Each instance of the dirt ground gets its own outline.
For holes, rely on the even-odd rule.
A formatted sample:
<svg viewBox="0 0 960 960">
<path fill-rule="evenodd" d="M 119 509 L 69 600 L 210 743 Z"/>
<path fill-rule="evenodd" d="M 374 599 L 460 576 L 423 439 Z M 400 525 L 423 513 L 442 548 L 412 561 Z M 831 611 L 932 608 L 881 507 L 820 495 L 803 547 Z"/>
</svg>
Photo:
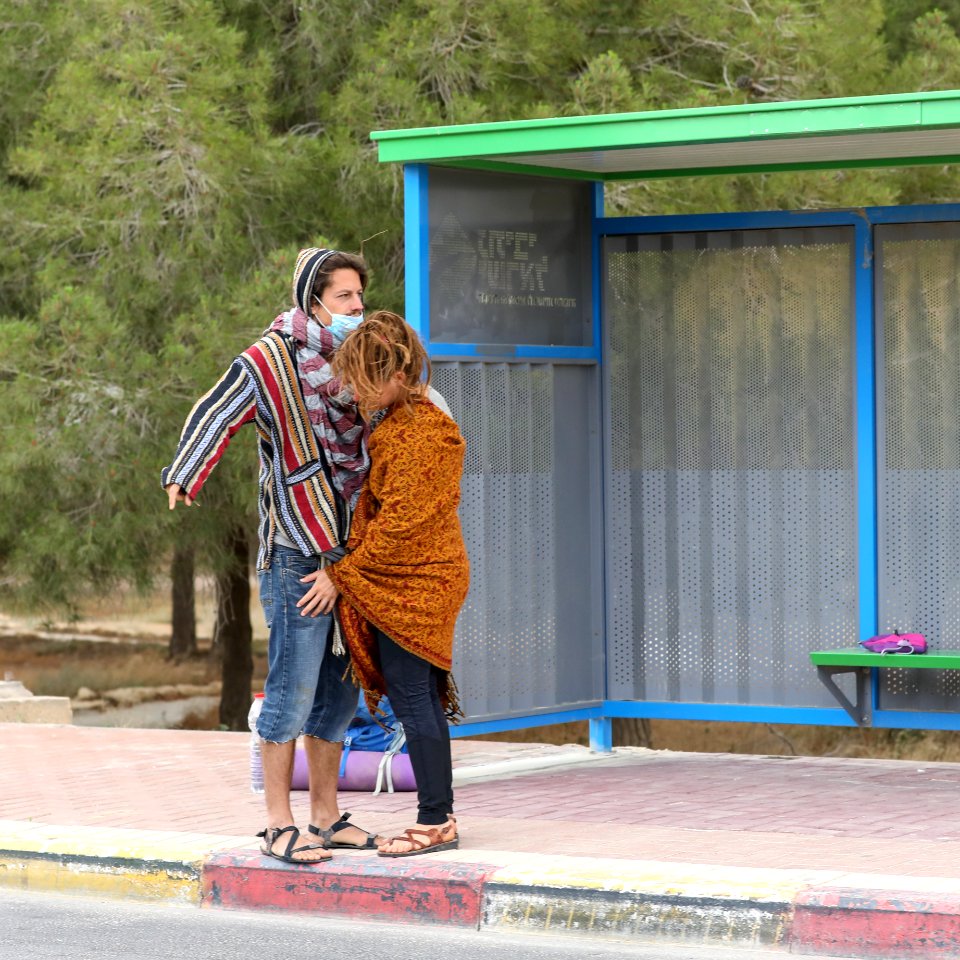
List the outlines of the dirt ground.
<svg viewBox="0 0 960 960">
<path fill-rule="evenodd" d="M 913 760 L 927 762 L 960 762 L 960 736 L 953 731 L 871 730 L 817 726 L 662 720 L 652 720 L 649 725 L 650 737 L 641 739 L 634 735 L 618 736 L 616 721 L 614 729 L 614 745 L 639 745 L 676 751 L 770 755 L 830 756 Z M 575 723 L 494 734 L 485 734 L 481 739 L 520 742 L 567 743 L 589 744 L 587 722 Z"/>
<path fill-rule="evenodd" d="M 174 662 L 169 657 L 169 604 L 165 590 L 145 597 L 131 591 L 81 604 L 78 618 L 68 621 L 44 618 L 18 610 L 0 610 L 0 677 L 19 680 L 35 695 L 76 697 L 81 688 L 97 693 L 128 687 L 156 687 L 184 684 L 204 685 L 219 680 L 220 664 L 209 656 L 214 614 L 213 582 L 198 579 L 196 595 L 198 655 Z M 251 608 L 254 638 L 253 689 L 260 690 L 266 674 L 266 629 L 254 587 Z M 218 711 L 215 706 L 184 715 L 176 725 L 192 729 L 218 729 Z M 104 725 L 112 725 L 110 711 L 102 714 Z"/>
<path fill-rule="evenodd" d="M 75 697 L 82 686 L 96 692 L 122 687 L 203 684 L 219 679 L 219 665 L 208 656 L 213 620 L 213 584 L 198 580 L 197 601 L 199 654 L 177 663 L 168 659 L 169 609 L 165 592 L 144 598 L 132 592 L 82 606 L 79 619 L 71 622 L 51 622 L 16 611 L 0 611 L 0 676 L 20 681 L 35 694 Z M 614 743 L 683 751 L 861 757 L 960 762 L 960 736 L 950 731 L 872 730 L 813 726 L 654 720 L 646 724 L 636 721 L 614 721 Z M 554 743 L 588 743 L 587 723 L 581 722 L 484 735 L 483 739 Z M 266 632 L 255 589 L 251 604 L 251 619 L 254 626 L 254 689 L 260 689 L 266 672 Z M 177 724 L 192 729 L 217 729 L 218 722 L 216 706 L 185 715 Z"/>
</svg>

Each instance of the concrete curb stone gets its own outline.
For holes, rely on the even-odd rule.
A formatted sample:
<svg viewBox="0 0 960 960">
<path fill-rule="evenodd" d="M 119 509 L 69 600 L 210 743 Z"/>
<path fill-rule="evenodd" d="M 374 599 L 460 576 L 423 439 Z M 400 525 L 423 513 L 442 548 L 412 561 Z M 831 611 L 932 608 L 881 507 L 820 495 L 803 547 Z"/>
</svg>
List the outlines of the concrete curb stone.
<svg viewBox="0 0 960 960">
<path fill-rule="evenodd" d="M 235 846 L 247 838 L 229 838 L 201 834 L 76 826 L 63 827 L 0 819 L 0 887 L 67 893 L 200 903 L 202 867 L 212 851 L 227 846 Z"/>
<path fill-rule="evenodd" d="M 208 908 L 292 911 L 406 923 L 436 923 L 496 931 L 563 934 L 641 942 L 759 947 L 809 955 L 926 960 L 960 957 L 960 884 L 936 878 L 868 877 L 823 871 L 768 870 L 640 861 L 596 861 L 588 870 L 564 857 L 531 855 L 516 863 L 463 861 L 461 852 L 387 861 L 371 853 L 342 853 L 324 867 L 300 867 L 263 857 L 247 838 L 175 834 L 170 832 L 47 826 L 0 820 L 0 887 L 193 903 Z"/>
</svg>

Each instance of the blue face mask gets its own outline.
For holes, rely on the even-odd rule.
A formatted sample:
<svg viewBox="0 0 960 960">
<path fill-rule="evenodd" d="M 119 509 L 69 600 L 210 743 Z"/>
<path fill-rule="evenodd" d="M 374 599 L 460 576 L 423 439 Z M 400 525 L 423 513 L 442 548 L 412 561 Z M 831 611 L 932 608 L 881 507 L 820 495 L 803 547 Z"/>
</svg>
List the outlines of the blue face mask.
<svg viewBox="0 0 960 960">
<path fill-rule="evenodd" d="M 327 327 L 338 347 L 345 340 L 348 335 L 356 329 L 363 322 L 364 318 L 363 314 L 356 316 L 331 313 L 319 298 L 315 298 L 320 305 L 328 314 L 331 318 L 331 322 Z"/>
</svg>

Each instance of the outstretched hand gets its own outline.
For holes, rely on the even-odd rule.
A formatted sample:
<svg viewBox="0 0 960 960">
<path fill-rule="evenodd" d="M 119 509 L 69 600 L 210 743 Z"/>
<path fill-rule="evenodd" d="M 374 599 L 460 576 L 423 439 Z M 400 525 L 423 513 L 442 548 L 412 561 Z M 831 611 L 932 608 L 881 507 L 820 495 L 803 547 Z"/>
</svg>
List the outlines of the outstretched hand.
<svg viewBox="0 0 960 960">
<path fill-rule="evenodd" d="M 174 510 L 178 501 L 183 501 L 186 507 L 191 506 L 195 504 L 195 500 L 185 493 L 179 485 L 174 483 L 165 487 L 169 500 L 169 509 Z"/>
<path fill-rule="evenodd" d="M 327 614 L 331 612 L 339 594 L 339 590 L 330 578 L 325 570 L 318 570 L 308 574 L 299 580 L 302 584 L 313 581 L 313 585 L 297 603 L 297 607 L 301 608 L 301 615 L 315 617 L 321 614 Z"/>
</svg>

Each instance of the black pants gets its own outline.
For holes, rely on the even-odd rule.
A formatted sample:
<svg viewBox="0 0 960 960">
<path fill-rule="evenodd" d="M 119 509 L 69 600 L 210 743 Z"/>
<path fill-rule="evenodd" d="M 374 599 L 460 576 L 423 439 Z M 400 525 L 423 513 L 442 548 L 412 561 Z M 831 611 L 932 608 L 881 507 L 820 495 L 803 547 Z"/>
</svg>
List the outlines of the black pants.
<svg viewBox="0 0 960 960">
<path fill-rule="evenodd" d="M 418 790 L 418 823 L 438 826 L 446 822 L 453 809 L 452 768 L 449 727 L 441 705 L 439 693 L 445 674 L 425 660 L 405 650 L 385 634 L 376 630 L 381 666 L 390 702 L 406 733 L 409 755 Z"/>
</svg>

